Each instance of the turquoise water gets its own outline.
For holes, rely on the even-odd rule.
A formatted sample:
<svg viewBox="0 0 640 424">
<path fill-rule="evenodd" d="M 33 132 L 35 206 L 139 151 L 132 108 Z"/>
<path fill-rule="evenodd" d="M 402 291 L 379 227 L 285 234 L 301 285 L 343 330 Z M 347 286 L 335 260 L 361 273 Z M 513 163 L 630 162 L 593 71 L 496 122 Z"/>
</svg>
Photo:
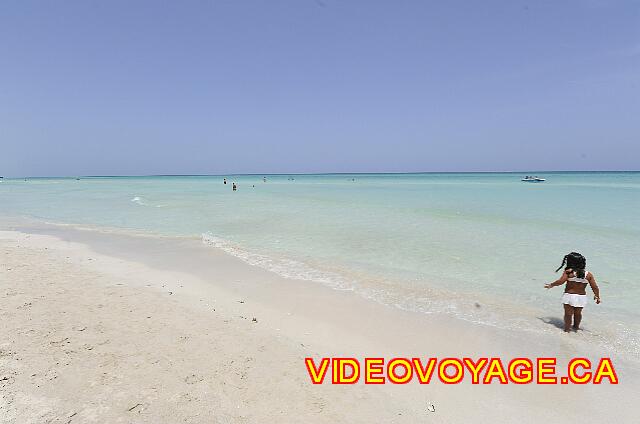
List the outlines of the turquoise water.
<svg viewBox="0 0 640 424">
<path fill-rule="evenodd" d="M 561 288 L 546 292 L 541 286 L 557 276 L 553 272 L 566 252 L 576 250 L 584 254 L 602 289 L 603 305 L 589 305 L 585 317 L 585 328 L 597 329 L 613 346 L 637 352 L 640 315 L 635 308 L 640 299 L 640 173 L 545 173 L 546 183 L 521 183 L 521 174 L 445 174 L 269 175 L 264 183 L 261 176 L 229 176 L 227 180 L 239 183 L 237 193 L 218 176 L 184 177 L 53 178 L 7 179 L 0 183 L 0 215 L 29 217 L 51 222 L 147 231 L 158 234 L 195 237 L 252 263 L 290 277 L 317 281 L 338 289 L 351 290 L 391 305 L 427 313 L 445 312 L 467 319 L 498 326 L 523 327 L 536 331 L 556 330 L 542 321 L 559 316 Z"/>
</svg>

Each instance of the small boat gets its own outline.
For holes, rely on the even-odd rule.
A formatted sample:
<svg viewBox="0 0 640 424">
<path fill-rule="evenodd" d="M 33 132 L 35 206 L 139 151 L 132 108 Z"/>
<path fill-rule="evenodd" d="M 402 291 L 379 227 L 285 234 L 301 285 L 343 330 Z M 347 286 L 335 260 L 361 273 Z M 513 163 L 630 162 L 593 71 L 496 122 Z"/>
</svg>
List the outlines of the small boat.
<svg viewBox="0 0 640 424">
<path fill-rule="evenodd" d="M 542 182 L 546 181 L 546 179 L 535 176 L 527 176 L 523 178 L 522 177 L 521 181 L 526 182 L 533 182 L 537 183 L 538 182 Z"/>
</svg>

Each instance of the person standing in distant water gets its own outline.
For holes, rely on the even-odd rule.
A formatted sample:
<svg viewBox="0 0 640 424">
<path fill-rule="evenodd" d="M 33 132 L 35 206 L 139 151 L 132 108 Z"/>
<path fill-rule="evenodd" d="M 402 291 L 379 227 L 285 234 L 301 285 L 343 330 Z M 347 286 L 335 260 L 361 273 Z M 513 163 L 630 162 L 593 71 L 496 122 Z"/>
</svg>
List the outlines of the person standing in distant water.
<svg viewBox="0 0 640 424">
<path fill-rule="evenodd" d="M 546 289 L 566 284 L 562 300 L 564 307 L 564 331 L 569 332 L 571 328 L 575 331 L 579 330 L 582 317 L 582 310 L 587 305 L 586 286 L 589 285 L 593 291 L 596 304 L 601 304 L 599 288 L 592 273 L 585 270 L 586 266 L 586 258 L 579 253 L 573 252 L 565 255 L 561 265 L 556 272 L 565 266 L 565 270 L 559 279 L 551 283 L 545 284 Z"/>
<path fill-rule="evenodd" d="M 232 185 L 232 190 L 235 191 L 237 190 L 237 187 L 235 181 Z"/>
<path fill-rule="evenodd" d="M 227 183 L 226 178 L 223 178 L 223 184 L 226 185 Z"/>
<path fill-rule="evenodd" d="M 266 177 L 263 177 L 263 182 L 266 182 Z"/>
</svg>

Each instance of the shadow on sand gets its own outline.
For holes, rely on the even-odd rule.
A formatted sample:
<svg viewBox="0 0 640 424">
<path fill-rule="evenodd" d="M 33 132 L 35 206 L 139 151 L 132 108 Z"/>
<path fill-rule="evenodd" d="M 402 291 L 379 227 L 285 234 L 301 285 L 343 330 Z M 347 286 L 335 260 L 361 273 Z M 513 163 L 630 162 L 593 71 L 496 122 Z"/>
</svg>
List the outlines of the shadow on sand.
<svg viewBox="0 0 640 424">
<path fill-rule="evenodd" d="M 564 320 L 556 317 L 539 317 L 537 318 L 546 324 L 551 325 L 559 329 L 564 331 Z M 590 333 L 590 331 L 585 329 L 581 326 L 582 327 L 577 330 L 573 330 L 574 332 L 581 331 L 579 332 L 585 331 L 586 333 Z"/>
<path fill-rule="evenodd" d="M 559 329 L 564 330 L 564 320 L 556 317 L 539 317 L 537 318 L 546 324 L 548 324 L 554 326 Z"/>
</svg>

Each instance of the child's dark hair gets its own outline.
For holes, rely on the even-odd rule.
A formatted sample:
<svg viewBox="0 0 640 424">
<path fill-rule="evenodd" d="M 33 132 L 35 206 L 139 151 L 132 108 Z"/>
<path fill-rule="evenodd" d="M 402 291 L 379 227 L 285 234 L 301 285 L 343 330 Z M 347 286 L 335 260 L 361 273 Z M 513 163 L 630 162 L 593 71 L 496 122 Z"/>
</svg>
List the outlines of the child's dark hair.
<svg viewBox="0 0 640 424">
<path fill-rule="evenodd" d="M 584 278 L 585 274 L 586 262 L 586 258 L 578 252 L 572 252 L 564 256 L 562 264 L 556 269 L 556 273 L 564 266 L 573 270 L 578 278 Z"/>
</svg>

